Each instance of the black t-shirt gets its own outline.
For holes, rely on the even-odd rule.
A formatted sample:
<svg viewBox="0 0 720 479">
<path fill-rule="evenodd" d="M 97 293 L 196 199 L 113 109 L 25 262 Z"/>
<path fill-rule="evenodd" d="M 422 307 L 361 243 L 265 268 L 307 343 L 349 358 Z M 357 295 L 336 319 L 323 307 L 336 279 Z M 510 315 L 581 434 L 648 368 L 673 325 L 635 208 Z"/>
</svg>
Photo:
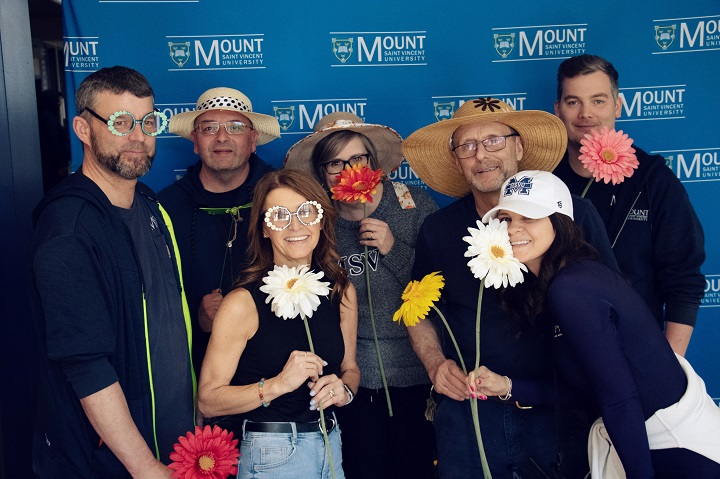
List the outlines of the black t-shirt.
<svg viewBox="0 0 720 479">
<path fill-rule="evenodd" d="M 168 243 L 159 225 L 159 220 L 150 208 L 145 197 L 136 194 L 131 209 L 118 209 L 130 233 L 142 273 L 147 316 L 147 334 L 149 338 L 151 365 L 151 385 L 155 400 L 155 414 L 158 445 L 163 463 L 169 463 L 169 456 L 178 438 L 192 428 L 194 409 L 188 340 L 181 300 L 180 288 L 177 282 L 171 251 L 172 245 Z"/>
</svg>

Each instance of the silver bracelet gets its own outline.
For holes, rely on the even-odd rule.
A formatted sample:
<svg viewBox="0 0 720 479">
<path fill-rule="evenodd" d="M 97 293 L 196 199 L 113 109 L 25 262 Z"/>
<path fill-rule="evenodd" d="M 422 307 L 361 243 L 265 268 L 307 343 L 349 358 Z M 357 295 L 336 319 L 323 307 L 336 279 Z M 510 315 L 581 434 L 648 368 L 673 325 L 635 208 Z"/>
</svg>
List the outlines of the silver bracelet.
<svg viewBox="0 0 720 479">
<path fill-rule="evenodd" d="M 512 390 L 512 383 L 511 379 L 507 376 L 503 376 L 506 380 L 508 387 L 507 393 L 503 396 L 498 396 L 499 400 L 505 401 L 509 400 L 512 396 L 511 392 Z"/>
</svg>

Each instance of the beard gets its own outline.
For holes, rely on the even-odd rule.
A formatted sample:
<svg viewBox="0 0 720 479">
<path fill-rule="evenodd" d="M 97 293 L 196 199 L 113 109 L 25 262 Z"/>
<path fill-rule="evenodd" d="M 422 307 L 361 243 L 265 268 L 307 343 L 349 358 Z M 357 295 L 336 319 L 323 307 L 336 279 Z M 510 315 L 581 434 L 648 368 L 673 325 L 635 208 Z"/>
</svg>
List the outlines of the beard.
<svg viewBox="0 0 720 479">
<path fill-rule="evenodd" d="M 99 164 L 109 171 L 114 173 L 127 180 L 135 180 L 143 176 L 148 173 L 152 164 L 155 154 L 154 149 L 150 149 L 149 146 L 138 142 L 134 142 L 124 145 L 119 152 L 110 152 L 104 151 L 101 147 L 101 143 L 97 138 L 94 131 L 91 131 L 90 136 L 92 151 Z M 142 152 L 146 155 L 137 159 L 123 159 L 123 152 L 131 152 L 135 153 Z"/>
</svg>

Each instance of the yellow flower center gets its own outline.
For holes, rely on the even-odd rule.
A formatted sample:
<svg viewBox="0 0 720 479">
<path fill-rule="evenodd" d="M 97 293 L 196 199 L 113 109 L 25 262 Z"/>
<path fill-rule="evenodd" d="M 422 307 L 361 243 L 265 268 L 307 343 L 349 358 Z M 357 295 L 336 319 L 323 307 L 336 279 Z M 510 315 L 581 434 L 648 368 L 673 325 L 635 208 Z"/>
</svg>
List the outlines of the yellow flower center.
<svg viewBox="0 0 720 479">
<path fill-rule="evenodd" d="M 215 458 L 207 455 L 201 455 L 198 460 L 198 465 L 201 470 L 205 472 L 209 472 L 213 470 L 215 466 Z"/>
<path fill-rule="evenodd" d="M 416 300 L 420 294 L 420 282 L 412 280 L 407 286 L 404 291 L 402 295 L 402 300 L 407 301 Z"/>
<path fill-rule="evenodd" d="M 605 162 L 610 164 L 615 162 L 618 158 L 618 156 L 616 152 L 611 148 L 605 148 L 601 151 L 600 156 Z"/>
<path fill-rule="evenodd" d="M 362 180 L 353 183 L 353 189 L 356 191 L 363 191 L 367 189 L 368 185 L 366 181 Z"/>
<path fill-rule="evenodd" d="M 505 249 L 500 246 L 496 245 L 492 245 L 490 249 L 490 252 L 494 260 L 495 259 L 499 259 L 504 258 L 505 254 Z"/>
<path fill-rule="evenodd" d="M 286 284 L 286 287 L 291 290 L 294 286 L 298 280 L 298 278 L 293 278 L 289 280 L 288 280 Z"/>
</svg>

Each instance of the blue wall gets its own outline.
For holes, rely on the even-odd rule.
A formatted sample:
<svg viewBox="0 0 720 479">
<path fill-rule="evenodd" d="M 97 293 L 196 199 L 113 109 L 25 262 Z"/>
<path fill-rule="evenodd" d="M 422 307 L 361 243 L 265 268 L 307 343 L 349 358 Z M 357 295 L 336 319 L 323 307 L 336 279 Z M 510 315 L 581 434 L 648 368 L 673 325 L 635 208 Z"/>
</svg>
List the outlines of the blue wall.
<svg viewBox="0 0 720 479">
<path fill-rule="evenodd" d="M 403 135 L 450 115 L 465 100 L 480 96 L 498 97 L 520 109 L 553 110 L 556 66 L 565 58 L 584 53 L 599 54 L 612 62 L 619 72 L 623 109 L 618 125 L 644 150 L 662 154 L 687 189 L 705 229 L 708 255 L 703 271 L 707 278 L 706 294 L 687 356 L 717 398 L 720 392 L 720 348 L 716 347 L 720 333 L 720 252 L 714 247 L 720 210 L 713 205 L 720 179 L 720 142 L 717 117 L 720 70 L 720 6 L 716 0 L 642 2 L 611 0 L 600 3 L 520 0 L 510 3 L 439 1 L 293 2 L 238 2 L 234 0 L 162 0 L 142 1 L 65 0 L 63 4 L 65 33 L 65 66 L 69 96 L 91 71 L 121 63 L 145 73 L 156 91 L 156 105 L 168 115 L 193 109 L 198 96 L 209 87 L 230 86 L 250 96 L 255 111 L 282 116 L 282 137 L 257 151 L 265 160 L 280 166 L 289 147 L 311 131 L 319 118 L 334 111 L 352 111 L 368 122 L 390 125 Z M 189 141 L 166 133 L 159 137 L 157 159 L 144 181 L 157 190 L 171 183 L 196 159 Z M 406 163 L 394 175 L 394 179 L 421 184 Z M 73 138 L 74 169 L 83 158 L 79 142 Z M 451 200 L 437 195 L 441 205 Z M 71 100 L 69 116 L 76 114 Z"/>
</svg>

